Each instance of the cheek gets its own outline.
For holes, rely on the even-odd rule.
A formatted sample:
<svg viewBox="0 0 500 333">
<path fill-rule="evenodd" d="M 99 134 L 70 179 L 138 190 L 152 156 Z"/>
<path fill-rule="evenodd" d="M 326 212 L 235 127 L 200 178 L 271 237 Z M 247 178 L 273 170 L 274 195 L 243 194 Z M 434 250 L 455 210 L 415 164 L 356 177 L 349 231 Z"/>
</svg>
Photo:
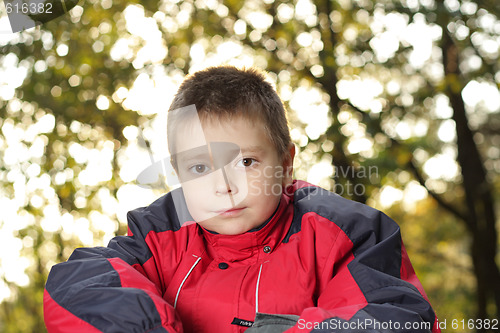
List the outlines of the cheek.
<svg viewBox="0 0 500 333">
<path fill-rule="evenodd" d="M 256 173 L 253 179 L 254 181 L 258 181 L 263 189 L 269 189 L 275 186 L 274 184 L 281 183 L 280 173 L 280 169 L 273 166 L 267 166 L 263 168 L 263 169 Z"/>
<path fill-rule="evenodd" d="M 207 197 L 207 193 L 205 193 L 206 189 L 206 186 L 202 186 L 198 180 L 193 180 L 182 184 L 183 193 L 188 208 L 191 214 L 194 218 L 202 208 L 201 204 L 206 201 L 202 200 L 202 199 Z"/>
<path fill-rule="evenodd" d="M 198 197 L 203 190 L 204 188 L 201 183 L 197 180 L 191 180 L 193 181 L 186 182 L 182 184 L 183 191 L 186 198 L 186 200 L 191 200 L 190 199 Z"/>
<path fill-rule="evenodd" d="M 260 177 L 249 179 L 249 197 L 252 197 L 259 201 L 262 204 L 266 204 L 268 201 L 270 205 L 274 205 L 275 198 L 278 201 L 283 191 L 282 183 L 280 179 L 272 177 Z"/>
</svg>

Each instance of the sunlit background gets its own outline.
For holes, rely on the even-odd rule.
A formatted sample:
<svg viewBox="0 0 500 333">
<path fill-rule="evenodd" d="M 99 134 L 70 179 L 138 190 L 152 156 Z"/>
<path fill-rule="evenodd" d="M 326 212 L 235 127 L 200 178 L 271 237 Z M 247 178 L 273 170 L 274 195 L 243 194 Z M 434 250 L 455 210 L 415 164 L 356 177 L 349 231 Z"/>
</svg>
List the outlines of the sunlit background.
<svg viewBox="0 0 500 333">
<path fill-rule="evenodd" d="M 464 197 L 461 168 L 457 161 L 457 131 L 446 86 L 451 86 L 461 97 L 492 188 L 499 190 L 500 152 L 500 102 L 498 60 L 500 37 L 500 22 L 493 8 L 482 8 L 473 1 L 445 0 L 443 7 L 445 18 L 432 14 L 438 4 L 432 0 L 388 1 L 386 6 L 370 1 L 333 1 L 327 16 L 323 7 L 308 0 L 277 2 L 271 0 L 224 3 L 215 0 L 161 1 L 154 5 L 93 0 L 74 7 L 68 16 L 20 33 L 11 33 L 5 11 L 0 18 L 0 183 L 0 304 L 18 303 L 22 288 L 33 286 L 36 271 L 44 277 L 52 265 L 68 258 L 75 246 L 105 246 L 111 238 L 126 231 L 126 212 L 148 204 L 165 192 L 136 185 L 136 176 L 153 162 L 166 158 L 166 110 L 185 75 L 213 65 L 255 66 L 269 71 L 269 78 L 289 110 L 290 132 L 299 152 L 295 161 L 295 176 L 348 197 L 363 197 L 367 203 L 385 211 L 402 225 L 404 239 L 417 270 L 437 312 L 451 319 L 475 316 L 474 279 L 466 229 L 429 195 L 429 190 L 462 209 Z M 460 79 L 445 75 L 442 50 L 443 27 L 460 47 Z M 327 83 L 333 82 L 339 108 L 332 110 L 332 92 Z M 407 167 L 409 159 L 419 168 L 421 180 Z M 332 46 L 327 29 L 336 36 L 336 44 Z M 444 287 L 443 274 L 454 274 Z M 499 313 L 491 303 L 487 313 Z M 349 167 L 336 163 L 343 160 L 351 161 Z M 452 297 L 460 287 L 463 294 Z"/>
</svg>

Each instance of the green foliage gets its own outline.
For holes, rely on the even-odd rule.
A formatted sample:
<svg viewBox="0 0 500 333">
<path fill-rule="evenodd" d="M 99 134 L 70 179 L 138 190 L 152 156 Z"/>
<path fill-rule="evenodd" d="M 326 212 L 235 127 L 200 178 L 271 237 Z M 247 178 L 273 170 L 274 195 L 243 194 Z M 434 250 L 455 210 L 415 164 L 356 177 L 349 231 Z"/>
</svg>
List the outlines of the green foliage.
<svg viewBox="0 0 500 333">
<path fill-rule="evenodd" d="M 494 1 L 327 1 L 206 1 L 93 1 L 82 2 L 67 15 L 45 23 L 33 31 L 17 33 L 15 40 L 0 45 L 0 65 L 16 56 L 15 66 L 27 70 L 26 77 L 10 99 L 3 100 L 0 93 L 0 197 L 15 201 L 22 186 L 40 181 L 46 185 L 27 192 L 16 213 L 26 218 L 27 223 L 12 227 L 8 221 L 0 219 L 0 227 L 22 242 L 22 255 L 30 259 L 29 284 L 22 288 L 0 275 L 12 291 L 12 296 L 0 304 L 0 332 L 40 332 L 42 325 L 41 305 L 44 282 L 52 264 L 67 259 L 74 247 L 82 245 L 81 236 L 61 228 L 49 229 L 46 220 L 46 206 L 56 205 L 61 216 L 71 216 L 72 225 L 95 212 L 103 212 L 114 221 L 120 220 L 118 214 L 105 209 L 100 190 L 106 190 L 113 199 L 118 199 L 118 190 L 128 183 L 120 177 L 120 155 L 130 143 L 123 129 L 147 123 L 152 118 L 137 108 L 129 109 L 118 93 L 120 88 L 130 89 L 141 74 L 153 79 L 164 76 L 175 82 L 194 69 L 217 63 L 244 63 L 245 57 L 268 71 L 290 112 L 289 117 L 299 151 L 296 161 L 296 176 L 307 177 L 307 171 L 321 160 L 331 164 L 341 173 L 322 180 L 320 185 L 336 190 L 359 185 L 363 193 L 341 193 L 356 200 L 377 205 L 385 188 L 392 187 L 403 190 L 411 184 L 419 183 L 431 194 L 411 208 L 395 204 L 388 213 L 402 225 L 404 240 L 417 272 L 440 319 L 473 319 L 476 311 L 475 279 L 470 254 L 471 237 L 461 221 L 443 203 L 461 212 L 466 195 L 460 171 L 435 178 L 423 171 L 431 157 L 445 155 L 454 160 L 458 149 L 455 139 L 443 141 L 441 131 L 451 117 L 449 93 L 461 94 L 469 82 L 499 84 L 498 54 L 485 47 L 481 41 L 498 41 L 498 30 L 487 27 L 500 25 L 498 7 Z M 481 154 L 497 204 L 500 191 L 500 134 L 500 113 L 483 102 L 466 106 L 475 140 Z M 89 164 L 72 151 L 76 144 L 90 150 L 111 147 L 113 153 L 109 180 L 83 185 L 80 178 Z M 147 49 L 149 36 L 139 35 L 125 20 L 126 7 L 138 9 L 157 29 L 162 43 L 168 51 L 156 60 L 141 60 L 141 56 L 152 57 L 160 51 Z M 423 46 L 409 42 L 409 36 L 392 36 L 391 25 L 402 21 L 402 27 L 431 28 L 419 33 L 433 35 L 429 59 L 416 59 L 413 52 Z M 444 31 L 451 35 L 461 60 L 459 74 L 444 74 L 442 44 Z M 307 110 L 313 119 L 323 106 L 328 110 L 323 133 L 314 136 L 300 112 Z M 8 162 L 8 147 L 17 147 L 21 151 L 35 146 L 41 142 L 43 153 Z M 366 104 L 359 98 L 373 93 L 358 86 L 346 94 L 342 85 L 377 81 L 378 90 Z M 48 128 L 12 141 L 7 137 L 16 131 L 26 133 L 43 119 L 55 122 Z M 221 50 L 229 40 L 242 51 L 229 56 Z M 317 93 L 311 101 L 293 94 L 301 90 Z M 91 228 L 97 245 L 106 234 L 98 228 Z M 355 149 L 356 139 L 366 139 L 370 144 L 368 149 Z M 111 53 L 120 42 L 127 45 L 124 54 Z M 122 222 L 115 225 L 115 234 L 124 234 L 127 226 Z M 490 316 L 499 311 L 489 304 Z M 361 174 L 372 167 L 377 174 Z M 376 45 L 386 37 L 390 44 Z M 99 99 L 108 105 L 98 109 Z M 393 21 L 384 21 L 388 14 Z M 163 111 L 166 105 L 156 105 Z"/>
</svg>

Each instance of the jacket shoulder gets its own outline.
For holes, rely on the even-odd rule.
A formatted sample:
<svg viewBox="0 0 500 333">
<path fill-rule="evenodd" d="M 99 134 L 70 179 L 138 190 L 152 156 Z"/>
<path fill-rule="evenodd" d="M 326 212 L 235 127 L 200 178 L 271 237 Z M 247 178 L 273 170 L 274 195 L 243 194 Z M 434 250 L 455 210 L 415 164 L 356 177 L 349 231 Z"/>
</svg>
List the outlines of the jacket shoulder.
<svg viewBox="0 0 500 333">
<path fill-rule="evenodd" d="M 375 244 L 395 233 L 399 233 L 399 227 L 395 222 L 382 212 L 367 205 L 344 198 L 337 194 L 307 183 L 301 182 L 300 187 L 296 188 L 293 194 L 294 215 L 291 228 L 286 237 L 287 242 L 289 237 L 301 230 L 304 216 L 309 213 L 313 213 L 333 223 L 341 229 L 355 245 L 357 243 L 362 243 L 368 246 Z"/>
<path fill-rule="evenodd" d="M 133 235 L 139 233 L 145 237 L 150 231 L 157 233 L 168 231 L 178 231 L 184 223 L 192 220 L 184 200 L 182 189 L 178 188 L 162 196 L 146 207 L 140 207 L 128 212 L 127 217 L 129 230 L 129 234 Z"/>
</svg>

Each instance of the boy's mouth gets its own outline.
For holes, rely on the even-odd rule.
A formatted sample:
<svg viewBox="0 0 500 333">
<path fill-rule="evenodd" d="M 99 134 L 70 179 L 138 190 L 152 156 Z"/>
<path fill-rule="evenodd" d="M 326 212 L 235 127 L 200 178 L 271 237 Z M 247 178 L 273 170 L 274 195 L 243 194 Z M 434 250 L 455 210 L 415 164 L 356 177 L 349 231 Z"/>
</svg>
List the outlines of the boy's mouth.
<svg viewBox="0 0 500 333">
<path fill-rule="evenodd" d="M 242 213 L 242 212 L 245 208 L 246 207 L 243 207 L 239 208 L 234 208 L 224 209 L 216 211 L 214 212 L 217 213 L 219 215 L 223 216 L 232 217 L 236 216 Z"/>
</svg>

